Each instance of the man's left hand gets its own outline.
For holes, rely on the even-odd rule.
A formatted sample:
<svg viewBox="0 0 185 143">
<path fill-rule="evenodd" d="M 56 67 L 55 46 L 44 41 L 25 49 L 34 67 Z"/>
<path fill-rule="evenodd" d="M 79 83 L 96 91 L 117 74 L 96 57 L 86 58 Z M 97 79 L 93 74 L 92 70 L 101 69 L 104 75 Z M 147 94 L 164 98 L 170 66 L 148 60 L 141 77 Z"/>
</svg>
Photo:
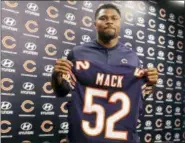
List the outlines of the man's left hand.
<svg viewBox="0 0 185 143">
<path fill-rule="evenodd" d="M 158 72 L 156 68 L 147 68 L 149 69 L 145 69 L 145 75 L 147 76 L 148 82 L 149 85 L 153 85 L 157 83 L 158 77 Z"/>
</svg>

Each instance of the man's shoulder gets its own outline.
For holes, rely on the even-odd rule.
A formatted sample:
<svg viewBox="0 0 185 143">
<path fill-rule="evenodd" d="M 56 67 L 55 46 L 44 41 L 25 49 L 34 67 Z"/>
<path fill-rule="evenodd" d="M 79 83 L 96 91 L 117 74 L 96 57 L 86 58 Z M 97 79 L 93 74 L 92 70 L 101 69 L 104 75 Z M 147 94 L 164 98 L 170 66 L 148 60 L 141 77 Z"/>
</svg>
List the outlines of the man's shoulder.
<svg viewBox="0 0 185 143">
<path fill-rule="evenodd" d="M 127 60 L 131 62 L 132 64 L 132 65 L 136 66 L 140 66 L 140 60 L 137 54 L 132 48 L 127 46 L 120 42 L 119 44 L 119 48 L 118 49 L 120 50 L 116 51 L 120 54 L 119 55 L 126 57 L 124 58 L 129 58 Z"/>
<path fill-rule="evenodd" d="M 70 59 L 76 59 L 77 57 L 81 57 L 80 58 L 87 54 L 87 53 L 91 53 L 93 51 L 97 48 L 97 45 L 92 41 L 79 45 L 75 46 L 71 49 L 69 56 L 73 58 Z"/>
<path fill-rule="evenodd" d="M 89 49 L 91 48 L 88 48 L 92 46 L 90 46 L 90 42 L 89 41 L 87 45 L 87 43 L 79 45 L 74 46 L 70 51 L 67 57 L 68 60 L 74 60 L 76 57 L 76 55 L 81 55 L 79 54 L 83 53 Z"/>
<path fill-rule="evenodd" d="M 83 44 L 75 46 L 77 48 L 84 48 L 88 47 L 97 46 L 94 40 L 91 41 L 87 42 L 86 42 Z"/>
<path fill-rule="evenodd" d="M 138 57 L 138 56 L 134 50 L 130 47 L 123 44 L 124 43 L 119 42 L 119 46 L 118 50 L 119 48 L 119 52 L 133 55 L 134 56 Z"/>
<path fill-rule="evenodd" d="M 136 52 L 132 50 L 132 48 L 127 46 L 120 42 L 119 43 L 119 49 L 123 51 L 131 52 L 135 53 Z"/>
<path fill-rule="evenodd" d="M 74 47 L 73 48 L 73 52 L 84 50 L 88 50 L 94 48 L 96 48 L 97 45 L 93 42 L 95 41 L 91 41 L 80 45 L 78 45 Z"/>
</svg>

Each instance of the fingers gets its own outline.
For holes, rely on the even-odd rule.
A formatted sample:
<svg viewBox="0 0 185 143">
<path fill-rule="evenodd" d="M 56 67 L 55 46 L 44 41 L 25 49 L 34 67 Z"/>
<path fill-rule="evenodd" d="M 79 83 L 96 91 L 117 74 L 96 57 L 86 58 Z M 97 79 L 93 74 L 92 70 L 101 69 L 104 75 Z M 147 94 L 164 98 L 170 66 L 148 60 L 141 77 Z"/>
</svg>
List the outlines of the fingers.
<svg viewBox="0 0 185 143">
<path fill-rule="evenodd" d="M 55 70 L 55 72 L 64 74 L 68 74 L 69 72 L 65 70 Z"/>
<path fill-rule="evenodd" d="M 149 75 L 150 76 L 154 75 L 158 75 L 158 72 L 156 68 L 147 68 L 149 69 L 145 69 L 145 75 Z"/>
<path fill-rule="evenodd" d="M 149 81 L 152 80 L 157 80 L 158 79 L 158 75 L 154 74 L 156 75 L 152 75 L 148 76 Z"/>
<path fill-rule="evenodd" d="M 57 72 L 66 71 L 66 72 L 70 72 L 72 70 L 70 68 L 63 66 L 55 66 L 55 69 L 53 69 Z"/>
<path fill-rule="evenodd" d="M 54 67 L 54 71 L 56 72 L 60 72 L 65 71 L 63 70 L 70 71 L 72 69 L 73 63 L 71 61 L 64 59 L 58 59 L 58 61 L 57 59 Z"/>
<path fill-rule="evenodd" d="M 149 73 L 157 73 L 158 72 L 156 68 L 151 68 L 147 69 Z"/>
<path fill-rule="evenodd" d="M 55 66 L 65 66 L 69 68 L 70 70 L 72 67 L 71 62 L 67 60 L 61 59 L 59 60 L 57 60 Z"/>
<path fill-rule="evenodd" d="M 149 72 L 146 74 L 151 76 L 154 75 L 158 75 L 158 72 L 156 71 L 152 71 L 154 72 Z"/>
<path fill-rule="evenodd" d="M 75 86 L 75 83 L 72 79 L 71 82 L 70 82 L 72 86 Z"/>
<path fill-rule="evenodd" d="M 72 81 L 76 82 L 77 81 L 75 76 L 72 72 L 71 70 L 68 72 L 66 73 L 69 74 L 71 78 Z"/>
<path fill-rule="evenodd" d="M 58 59 L 58 61 L 57 59 L 54 67 L 54 71 L 57 72 L 64 74 L 69 74 L 71 78 L 72 84 L 75 84 L 76 80 L 75 76 L 72 72 L 71 70 L 73 65 L 74 64 L 70 61 L 66 59 Z"/>
<path fill-rule="evenodd" d="M 158 76 L 156 75 L 152 76 L 147 77 L 151 80 L 156 79 L 154 80 L 158 79 Z"/>
<path fill-rule="evenodd" d="M 149 68 L 146 70 L 150 71 L 154 71 L 158 69 L 154 68 Z"/>
<path fill-rule="evenodd" d="M 71 71 L 70 73 L 72 81 L 76 82 L 77 81 L 75 76 Z"/>
<path fill-rule="evenodd" d="M 66 59 L 58 59 L 59 61 L 68 63 L 69 65 L 73 66 L 73 63 L 70 61 Z"/>
<path fill-rule="evenodd" d="M 149 79 L 149 83 L 157 83 L 157 80 L 155 79 Z"/>
<path fill-rule="evenodd" d="M 153 85 L 157 83 L 158 76 L 158 72 L 156 68 L 147 68 L 149 69 L 145 69 L 145 74 L 147 77 L 149 84 Z"/>
<path fill-rule="evenodd" d="M 156 84 L 157 83 L 158 75 L 153 75 L 155 76 L 149 76 L 148 79 L 149 83 L 154 84 Z"/>
</svg>

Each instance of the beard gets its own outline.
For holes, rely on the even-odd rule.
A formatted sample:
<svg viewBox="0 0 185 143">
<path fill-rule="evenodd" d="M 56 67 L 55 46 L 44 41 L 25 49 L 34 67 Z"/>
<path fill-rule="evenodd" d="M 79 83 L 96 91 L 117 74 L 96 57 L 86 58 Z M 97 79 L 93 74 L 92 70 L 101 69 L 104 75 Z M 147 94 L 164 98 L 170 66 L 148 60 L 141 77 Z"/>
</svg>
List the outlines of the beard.
<svg viewBox="0 0 185 143">
<path fill-rule="evenodd" d="M 108 42 L 116 37 L 116 33 L 115 29 L 110 30 L 112 31 L 99 31 L 98 34 L 100 39 L 105 42 Z"/>
</svg>

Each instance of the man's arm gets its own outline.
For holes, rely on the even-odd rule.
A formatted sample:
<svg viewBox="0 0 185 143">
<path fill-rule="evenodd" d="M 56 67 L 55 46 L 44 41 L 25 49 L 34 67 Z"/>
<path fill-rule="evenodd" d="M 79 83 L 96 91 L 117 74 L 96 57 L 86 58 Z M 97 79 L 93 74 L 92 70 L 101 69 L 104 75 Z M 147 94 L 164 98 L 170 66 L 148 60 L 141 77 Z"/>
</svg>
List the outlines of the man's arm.
<svg viewBox="0 0 185 143">
<path fill-rule="evenodd" d="M 72 61 L 73 59 L 72 51 L 71 51 L 68 56 L 67 59 L 68 61 L 69 59 L 68 63 L 67 60 L 65 64 L 63 61 L 63 66 L 62 64 L 63 70 L 60 66 L 59 68 L 60 64 L 56 62 L 55 67 L 55 69 L 53 73 L 52 74 L 52 87 L 56 95 L 60 97 L 64 97 L 65 96 L 70 92 L 71 88 L 69 84 L 66 80 L 62 78 L 62 74 L 65 74 L 71 70 L 69 64 L 70 66 L 69 61 Z"/>
</svg>

